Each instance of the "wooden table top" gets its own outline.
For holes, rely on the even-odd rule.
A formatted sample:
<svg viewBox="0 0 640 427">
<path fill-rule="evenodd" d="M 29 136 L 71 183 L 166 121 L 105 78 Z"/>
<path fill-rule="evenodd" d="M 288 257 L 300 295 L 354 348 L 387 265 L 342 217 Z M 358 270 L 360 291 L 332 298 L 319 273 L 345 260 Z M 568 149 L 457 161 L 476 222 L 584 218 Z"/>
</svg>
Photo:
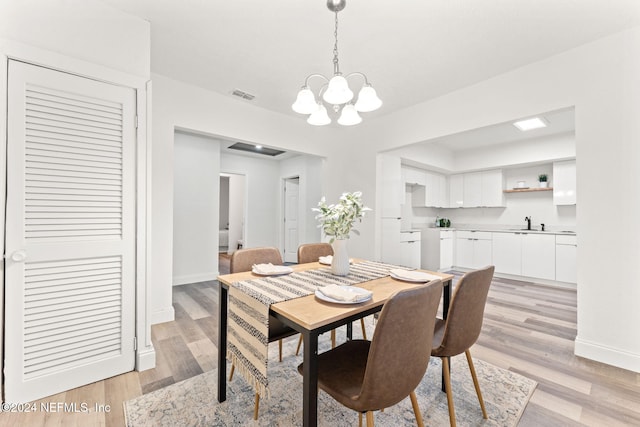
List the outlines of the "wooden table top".
<svg viewBox="0 0 640 427">
<path fill-rule="evenodd" d="M 351 315 L 382 305 L 397 291 L 423 285 L 419 283 L 413 283 L 396 280 L 388 276 L 354 285 L 361 288 L 373 291 L 373 298 L 363 303 L 353 304 L 340 304 L 327 302 L 319 299 L 312 295 L 293 299 L 271 305 L 272 310 L 290 319 L 306 329 L 311 330 L 321 327 Z M 218 276 L 219 282 L 228 286 L 237 281 L 254 279 L 262 277 L 251 272 L 236 273 Z M 324 267 L 321 263 L 315 262 L 306 264 L 290 265 L 294 272 Z M 450 274 L 434 272 L 425 270 L 419 270 L 441 277 L 444 284 L 453 280 L 454 276 Z"/>
</svg>

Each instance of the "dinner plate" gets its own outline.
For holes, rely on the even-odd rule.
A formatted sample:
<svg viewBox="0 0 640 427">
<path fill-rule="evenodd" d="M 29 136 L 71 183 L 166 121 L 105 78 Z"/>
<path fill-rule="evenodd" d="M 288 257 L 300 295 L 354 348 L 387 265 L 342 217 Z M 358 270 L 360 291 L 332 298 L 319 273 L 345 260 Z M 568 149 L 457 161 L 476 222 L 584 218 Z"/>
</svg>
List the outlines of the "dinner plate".
<svg viewBox="0 0 640 427">
<path fill-rule="evenodd" d="M 266 272 L 258 270 L 254 268 L 252 268 L 252 272 L 255 274 L 262 276 L 273 276 L 289 274 L 293 272 L 293 269 L 289 267 L 285 266 L 280 266 L 277 270 L 270 272 Z"/>
<path fill-rule="evenodd" d="M 349 301 L 337 300 L 329 297 L 325 295 L 318 290 L 315 291 L 315 296 L 320 299 L 324 301 L 339 304 L 357 304 L 368 301 L 373 298 L 371 293 L 368 298 L 363 300 L 357 301 Z M 341 286 L 341 288 L 350 292 L 357 294 L 366 294 L 370 292 L 370 291 L 358 287 L 350 286 Z"/>
<path fill-rule="evenodd" d="M 415 271 L 412 272 L 415 277 L 409 277 L 403 276 L 396 274 L 392 271 L 390 271 L 390 276 L 394 279 L 407 282 L 418 283 L 426 283 L 432 280 L 439 278 L 438 276 L 432 275 L 427 273 L 423 273 Z"/>
</svg>

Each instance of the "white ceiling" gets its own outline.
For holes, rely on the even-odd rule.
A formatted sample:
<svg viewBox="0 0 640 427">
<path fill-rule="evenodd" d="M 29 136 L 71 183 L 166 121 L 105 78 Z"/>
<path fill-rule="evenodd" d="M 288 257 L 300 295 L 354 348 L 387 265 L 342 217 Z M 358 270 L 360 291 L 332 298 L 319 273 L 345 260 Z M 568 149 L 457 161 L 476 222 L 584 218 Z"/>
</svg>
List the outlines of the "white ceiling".
<svg viewBox="0 0 640 427">
<path fill-rule="evenodd" d="M 640 24 L 640 0 L 416 0 L 394 1 L 372 0 L 348 0 L 347 6 L 339 15 L 339 52 L 341 70 L 345 73 L 359 71 L 366 74 L 385 104 L 374 113 L 364 113 L 365 119 L 390 113 L 569 49 L 615 32 Z M 326 0 L 225 0 L 103 0 L 107 4 L 151 22 L 151 67 L 153 72 L 227 95 L 236 88 L 255 95 L 254 105 L 287 114 L 298 115 L 290 109 L 296 94 L 308 73 L 332 74 L 332 60 L 334 15 L 326 7 Z"/>
<path fill-rule="evenodd" d="M 362 114 L 365 120 L 385 115 L 573 48 L 599 38 L 640 24 L 640 0 L 348 0 L 346 8 L 339 13 L 339 55 L 341 71 L 346 74 L 356 71 L 365 73 L 384 102 L 379 111 Z M 236 88 L 257 96 L 253 101 L 232 99 L 303 119 L 291 110 L 291 105 L 306 76 L 313 73 L 332 74 L 334 15 L 327 9 L 325 0 L 235 0 L 102 0 L 118 9 L 151 22 L 151 68 L 153 72 L 232 97 L 231 92 Z M 509 123 L 452 135 L 424 143 L 436 143 L 454 151 L 574 131 L 573 110 L 546 114 L 550 127 L 521 134 Z"/>
</svg>

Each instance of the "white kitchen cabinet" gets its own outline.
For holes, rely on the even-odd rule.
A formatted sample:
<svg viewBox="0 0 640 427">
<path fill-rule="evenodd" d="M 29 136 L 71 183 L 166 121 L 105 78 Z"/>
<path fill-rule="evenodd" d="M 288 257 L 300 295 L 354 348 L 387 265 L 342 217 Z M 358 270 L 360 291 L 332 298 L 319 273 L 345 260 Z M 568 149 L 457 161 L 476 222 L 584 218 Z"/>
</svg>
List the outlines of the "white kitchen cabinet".
<svg viewBox="0 0 640 427">
<path fill-rule="evenodd" d="M 386 218 L 401 218 L 401 205 L 404 204 L 405 191 L 405 187 L 402 181 L 401 161 L 399 156 L 381 154 L 378 156 L 380 172 L 379 176 L 381 203 L 381 217 Z"/>
<path fill-rule="evenodd" d="M 576 169 L 576 160 L 569 160 L 571 161 L 553 162 L 553 193 L 554 205 L 575 205 L 576 203 L 577 190 Z"/>
<path fill-rule="evenodd" d="M 436 207 L 441 208 L 448 207 L 448 198 L 446 182 L 446 178 L 444 175 L 434 172 L 424 171 L 425 186 L 417 185 L 412 188 L 412 207 Z"/>
<path fill-rule="evenodd" d="M 449 176 L 449 208 L 458 208 L 463 207 L 464 203 L 464 174 L 455 174 Z"/>
<path fill-rule="evenodd" d="M 454 230 L 435 228 L 424 229 L 422 234 L 421 257 L 421 268 L 434 271 L 444 271 L 449 270 L 453 267 Z"/>
<path fill-rule="evenodd" d="M 402 166 L 403 181 L 405 185 L 409 185 L 413 186 L 417 185 L 426 186 L 426 178 L 425 171 L 420 169 L 409 167 Z"/>
<path fill-rule="evenodd" d="M 495 272 L 499 273 L 515 275 L 522 275 L 522 237 L 521 233 L 506 233 L 498 232 L 492 234 L 492 244 L 493 260 L 492 262 L 495 267 Z"/>
<path fill-rule="evenodd" d="M 504 180 L 502 170 L 490 170 L 481 172 L 481 183 L 482 187 L 481 192 L 481 206 L 488 207 L 501 207 L 505 206 L 504 193 L 503 191 L 504 187 Z"/>
<path fill-rule="evenodd" d="M 463 268 L 478 269 L 492 264 L 492 232 L 468 231 L 456 231 L 455 248 L 455 265 Z"/>
<path fill-rule="evenodd" d="M 396 264 L 417 269 L 420 268 L 421 261 L 420 240 L 416 241 L 408 241 L 400 242 L 400 260 Z"/>
<path fill-rule="evenodd" d="M 555 280 L 556 270 L 556 235 L 529 233 L 525 232 L 521 234 L 522 238 L 522 275 L 527 277 L 540 278 L 550 280 Z"/>
<path fill-rule="evenodd" d="M 504 190 L 504 182 L 502 169 L 479 172 L 467 173 L 463 174 L 463 189 L 462 191 L 463 199 L 462 207 L 500 207 L 505 206 L 503 188 Z"/>
<path fill-rule="evenodd" d="M 577 247 L 577 236 L 556 235 L 556 265 L 555 280 L 570 283 L 577 283 L 576 265 Z"/>
<path fill-rule="evenodd" d="M 465 173 L 463 183 L 463 207 L 477 207 L 481 206 L 482 202 L 482 172 L 476 172 L 474 173 Z"/>
</svg>

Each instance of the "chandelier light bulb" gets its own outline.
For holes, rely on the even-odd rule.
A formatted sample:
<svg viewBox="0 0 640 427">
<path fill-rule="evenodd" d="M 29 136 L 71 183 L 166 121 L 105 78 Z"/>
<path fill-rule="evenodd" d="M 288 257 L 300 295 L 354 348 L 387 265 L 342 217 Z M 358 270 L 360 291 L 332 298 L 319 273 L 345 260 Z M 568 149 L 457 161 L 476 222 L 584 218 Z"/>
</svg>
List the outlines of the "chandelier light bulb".
<svg viewBox="0 0 640 427">
<path fill-rule="evenodd" d="M 362 118 L 361 117 L 356 110 L 355 106 L 352 104 L 346 104 L 343 108 L 340 116 L 338 120 L 338 124 L 345 126 L 349 126 L 358 124 L 362 122 Z"/>
<path fill-rule="evenodd" d="M 312 125 L 319 126 L 330 124 L 331 120 L 328 115 L 327 110 L 325 106 L 321 104 L 316 104 L 316 110 L 308 117 L 307 122 Z"/>
<path fill-rule="evenodd" d="M 299 91 L 296 100 L 292 105 L 292 109 L 296 112 L 302 114 L 312 114 L 318 107 L 315 97 L 312 91 L 306 86 Z"/>
<path fill-rule="evenodd" d="M 382 101 L 380 99 L 377 95 L 375 90 L 369 83 L 363 86 L 358 95 L 358 99 L 355 105 L 355 109 L 360 112 L 370 112 L 378 109 L 382 105 Z"/>
<path fill-rule="evenodd" d="M 323 93 L 323 98 L 328 104 L 335 105 L 339 105 L 344 104 L 350 101 L 353 97 L 353 92 L 349 88 L 347 81 L 342 75 L 336 73 L 329 82 L 327 90 Z"/>
</svg>

